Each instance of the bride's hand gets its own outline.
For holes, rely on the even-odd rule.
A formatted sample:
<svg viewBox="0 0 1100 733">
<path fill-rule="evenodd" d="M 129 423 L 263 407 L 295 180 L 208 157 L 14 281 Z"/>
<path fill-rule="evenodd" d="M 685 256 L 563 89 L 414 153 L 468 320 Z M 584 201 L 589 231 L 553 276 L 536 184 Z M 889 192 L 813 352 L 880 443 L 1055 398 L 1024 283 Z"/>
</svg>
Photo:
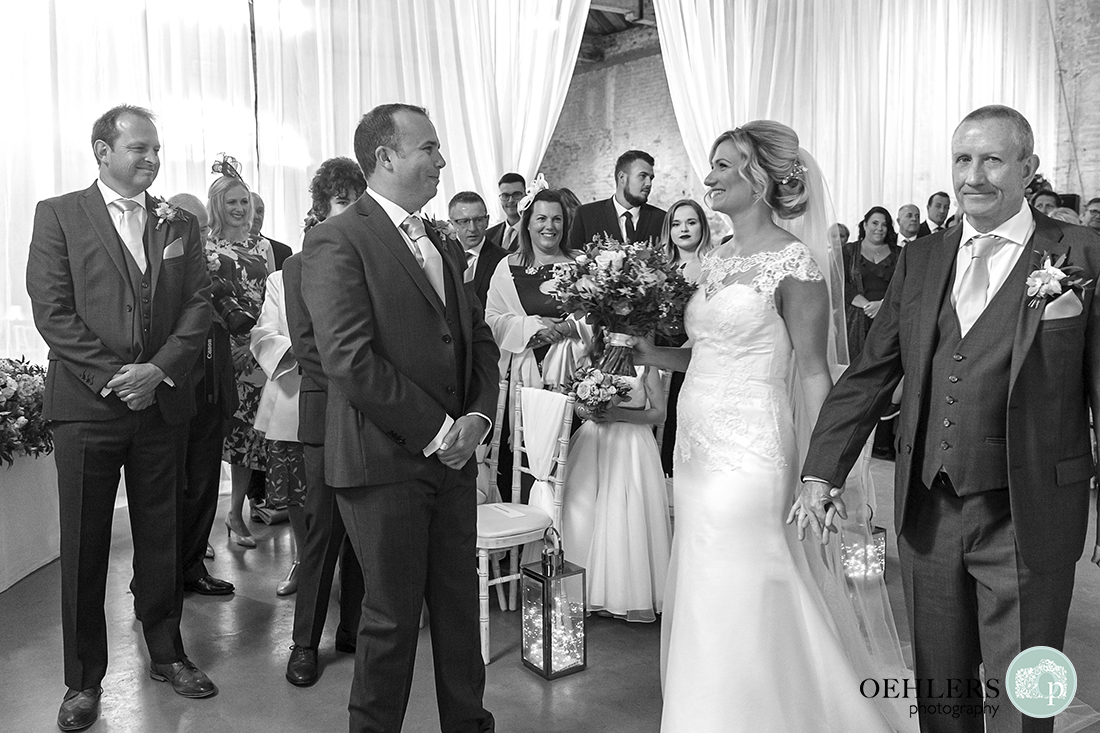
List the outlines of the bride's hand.
<svg viewBox="0 0 1100 733">
<path fill-rule="evenodd" d="M 841 496 L 843 488 L 830 488 L 826 483 L 809 479 L 803 483 L 786 520 L 788 524 L 797 523 L 799 540 L 805 540 L 806 528 L 812 525 L 812 531 L 820 540 L 822 544 L 828 544 L 829 534 L 837 532 L 836 521 L 837 516 L 843 519 L 847 518 L 846 507 Z"/>
</svg>

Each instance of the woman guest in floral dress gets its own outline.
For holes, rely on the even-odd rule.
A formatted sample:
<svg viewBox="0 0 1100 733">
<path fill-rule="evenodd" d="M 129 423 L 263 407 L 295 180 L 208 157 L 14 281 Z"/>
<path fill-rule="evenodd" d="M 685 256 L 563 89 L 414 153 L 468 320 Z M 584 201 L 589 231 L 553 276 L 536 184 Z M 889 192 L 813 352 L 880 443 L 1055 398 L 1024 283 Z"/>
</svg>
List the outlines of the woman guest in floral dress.
<svg viewBox="0 0 1100 733">
<path fill-rule="evenodd" d="M 239 405 L 233 417 L 226 422 L 223 459 L 231 464 L 232 492 L 231 505 L 226 521 L 228 533 L 243 547 L 255 547 L 255 542 L 241 515 L 251 470 L 266 470 L 266 453 L 263 435 L 255 430 L 253 426 L 265 378 L 250 350 L 250 333 L 258 318 L 264 299 L 264 288 L 267 277 L 275 267 L 268 241 L 249 233 L 254 212 L 249 187 L 235 175 L 222 175 L 210 186 L 208 207 L 211 218 L 211 233 L 206 247 L 208 267 L 215 282 L 212 291 L 218 322 L 229 331 Z"/>
</svg>

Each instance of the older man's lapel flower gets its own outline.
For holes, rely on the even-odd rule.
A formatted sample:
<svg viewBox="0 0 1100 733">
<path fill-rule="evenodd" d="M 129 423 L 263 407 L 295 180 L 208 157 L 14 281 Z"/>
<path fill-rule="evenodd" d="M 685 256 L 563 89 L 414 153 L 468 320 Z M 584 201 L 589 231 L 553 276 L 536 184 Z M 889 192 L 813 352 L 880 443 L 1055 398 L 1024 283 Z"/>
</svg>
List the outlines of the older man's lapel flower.
<svg viewBox="0 0 1100 733">
<path fill-rule="evenodd" d="M 1083 269 L 1068 262 L 1069 250 L 1055 260 L 1050 253 L 1044 252 L 1041 259 L 1040 268 L 1031 272 L 1026 280 L 1028 307 L 1038 308 L 1067 291 L 1074 291 L 1082 297 L 1084 289 L 1092 283 L 1092 279 L 1086 280 L 1079 275 Z"/>
</svg>

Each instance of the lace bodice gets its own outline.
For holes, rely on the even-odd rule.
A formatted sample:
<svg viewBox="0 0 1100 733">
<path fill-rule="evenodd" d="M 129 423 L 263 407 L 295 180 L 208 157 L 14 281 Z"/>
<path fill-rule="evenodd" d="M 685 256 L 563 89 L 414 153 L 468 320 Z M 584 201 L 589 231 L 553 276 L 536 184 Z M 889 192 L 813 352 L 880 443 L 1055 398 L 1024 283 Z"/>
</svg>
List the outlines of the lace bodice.
<svg viewBox="0 0 1100 733">
<path fill-rule="evenodd" d="M 729 467 L 737 464 L 748 449 L 781 463 L 788 461 L 787 441 L 792 441 L 792 418 L 788 389 L 791 370 L 792 347 L 786 326 L 775 307 L 775 290 L 788 276 L 803 281 L 819 281 L 824 278 L 807 246 L 796 241 L 777 251 L 760 252 L 747 257 L 703 256 L 701 286 L 686 308 L 685 327 L 693 343 L 692 358 L 680 397 L 676 449 L 677 460 L 702 460 L 709 465 Z"/>
</svg>

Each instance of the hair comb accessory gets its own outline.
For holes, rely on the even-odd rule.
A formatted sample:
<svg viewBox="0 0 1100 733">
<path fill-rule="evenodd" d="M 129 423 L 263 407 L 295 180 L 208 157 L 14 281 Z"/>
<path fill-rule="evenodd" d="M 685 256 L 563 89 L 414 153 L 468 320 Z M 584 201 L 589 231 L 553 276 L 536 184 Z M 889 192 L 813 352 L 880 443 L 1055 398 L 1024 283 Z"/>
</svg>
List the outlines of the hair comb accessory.
<svg viewBox="0 0 1100 733">
<path fill-rule="evenodd" d="M 801 178 L 806 172 L 808 168 L 800 162 L 796 161 L 792 168 L 791 172 L 785 177 L 779 180 L 780 185 L 788 185 L 793 181 Z"/>
<path fill-rule="evenodd" d="M 526 194 L 517 205 L 517 209 L 519 213 L 523 213 L 531 204 L 536 194 L 543 190 L 550 189 L 549 185 L 541 171 L 526 189 Z"/>
<path fill-rule="evenodd" d="M 241 165 L 239 161 L 233 157 L 222 152 L 212 165 L 212 173 L 244 181 L 240 172 Z"/>
</svg>

